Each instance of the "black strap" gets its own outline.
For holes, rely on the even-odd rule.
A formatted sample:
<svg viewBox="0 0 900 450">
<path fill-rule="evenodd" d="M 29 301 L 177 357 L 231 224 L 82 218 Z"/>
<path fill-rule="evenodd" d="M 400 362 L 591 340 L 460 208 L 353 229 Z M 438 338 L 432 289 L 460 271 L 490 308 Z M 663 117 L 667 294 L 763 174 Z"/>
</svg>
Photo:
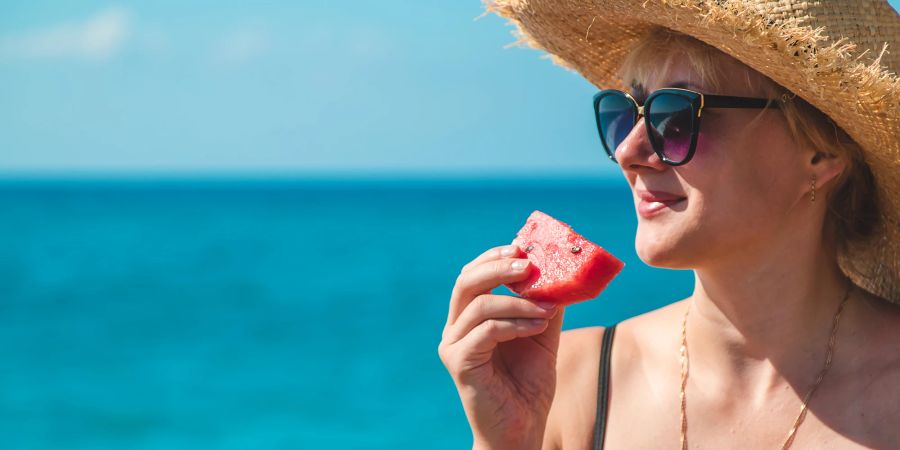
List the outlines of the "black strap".
<svg viewBox="0 0 900 450">
<path fill-rule="evenodd" d="M 608 394 L 609 382 L 610 356 L 616 324 L 606 328 L 602 339 L 598 388 L 597 412 L 595 421 L 594 440 L 594 450 L 603 450 L 608 411 Z"/>
</svg>

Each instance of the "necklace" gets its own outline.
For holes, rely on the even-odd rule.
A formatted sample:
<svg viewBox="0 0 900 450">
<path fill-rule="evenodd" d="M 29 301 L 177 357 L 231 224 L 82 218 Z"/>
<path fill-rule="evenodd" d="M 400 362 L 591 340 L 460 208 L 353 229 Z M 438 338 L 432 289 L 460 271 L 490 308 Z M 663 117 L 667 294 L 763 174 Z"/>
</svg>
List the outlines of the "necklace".
<svg viewBox="0 0 900 450">
<path fill-rule="evenodd" d="M 843 297 L 833 318 L 831 334 L 829 339 L 824 366 L 818 374 L 812 387 L 805 396 L 798 415 L 781 449 L 785 450 L 789 448 L 793 442 L 796 432 L 806 415 L 808 402 L 826 374 L 831 365 L 836 335 L 842 310 L 849 297 L 854 284 L 850 283 Z M 687 450 L 687 426 L 685 389 L 687 382 L 689 365 L 686 338 L 686 323 L 690 306 L 685 311 L 682 327 L 680 352 L 681 372 L 680 400 L 681 404 L 681 450 Z"/>
</svg>

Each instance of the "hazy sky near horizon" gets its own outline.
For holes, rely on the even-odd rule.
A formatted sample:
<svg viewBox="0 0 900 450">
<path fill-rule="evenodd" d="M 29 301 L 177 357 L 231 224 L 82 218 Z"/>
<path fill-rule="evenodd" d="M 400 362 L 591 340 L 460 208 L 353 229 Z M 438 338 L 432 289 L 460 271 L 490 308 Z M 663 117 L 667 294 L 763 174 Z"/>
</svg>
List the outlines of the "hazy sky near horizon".
<svg viewBox="0 0 900 450">
<path fill-rule="evenodd" d="M 474 21 L 483 11 L 481 1 L 278 1 L 256 2 L 221 1 L 65 2 L 39 0 L 3 2 L 0 18 L 0 172 L 207 172 L 368 173 L 387 172 L 503 175 L 554 173 L 617 175 L 615 166 L 605 158 L 596 135 L 590 104 L 595 88 L 577 75 L 555 66 L 534 50 L 503 47 L 514 41 L 510 27 L 493 14 Z"/>
</svg>

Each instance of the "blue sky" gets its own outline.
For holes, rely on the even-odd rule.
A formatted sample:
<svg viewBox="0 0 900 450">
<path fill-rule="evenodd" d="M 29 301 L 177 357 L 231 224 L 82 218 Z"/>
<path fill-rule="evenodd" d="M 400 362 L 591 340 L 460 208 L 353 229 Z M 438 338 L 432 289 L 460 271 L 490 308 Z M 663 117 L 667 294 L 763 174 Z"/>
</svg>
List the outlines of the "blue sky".
<svg viewBox="0 0 900 450">
<path fill-rule="evenodd" d="M 367 175 L 383 173 L 505 176 L 556 174 L 617 176 L 615 166 L 603 156 L 592 122 L 590 100 L 595 88 L 575 74 L 554 66 L 537 51 L 503 47 L 514 40 L 505 22 L 493 15 L 473 20 L 483 12 L 480 0 L 445 1 L 270 1 L 262 2 L 161 0 L 150 2 L 112 2 L 5 1 L 0 13 L 0 173 L 250 173 Z"/>
</svg>

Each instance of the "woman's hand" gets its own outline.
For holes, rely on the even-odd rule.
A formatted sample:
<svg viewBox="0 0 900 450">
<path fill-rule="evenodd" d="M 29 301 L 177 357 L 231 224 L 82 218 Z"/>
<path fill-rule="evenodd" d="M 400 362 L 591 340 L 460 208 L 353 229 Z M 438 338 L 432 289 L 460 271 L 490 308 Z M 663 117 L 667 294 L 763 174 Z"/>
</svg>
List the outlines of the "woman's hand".
<svg viewBox="0 0 900 450">
<path fill-rule="evenodd" d="M 521 298 L 491 294 L 492 289 L 502 284 L 525 279 L 533 268 L 516 245 L 491 248 L 463 267 L 452 291 L 448 318 L 439 347 L 439 356 L 455 382 L 473 433 L 475 448 L 496 448 L 511 449 L 540 448 L 556 384 L 556 361 L 563 315 L 553 304 L 537 304 Z"/>
</svg>

